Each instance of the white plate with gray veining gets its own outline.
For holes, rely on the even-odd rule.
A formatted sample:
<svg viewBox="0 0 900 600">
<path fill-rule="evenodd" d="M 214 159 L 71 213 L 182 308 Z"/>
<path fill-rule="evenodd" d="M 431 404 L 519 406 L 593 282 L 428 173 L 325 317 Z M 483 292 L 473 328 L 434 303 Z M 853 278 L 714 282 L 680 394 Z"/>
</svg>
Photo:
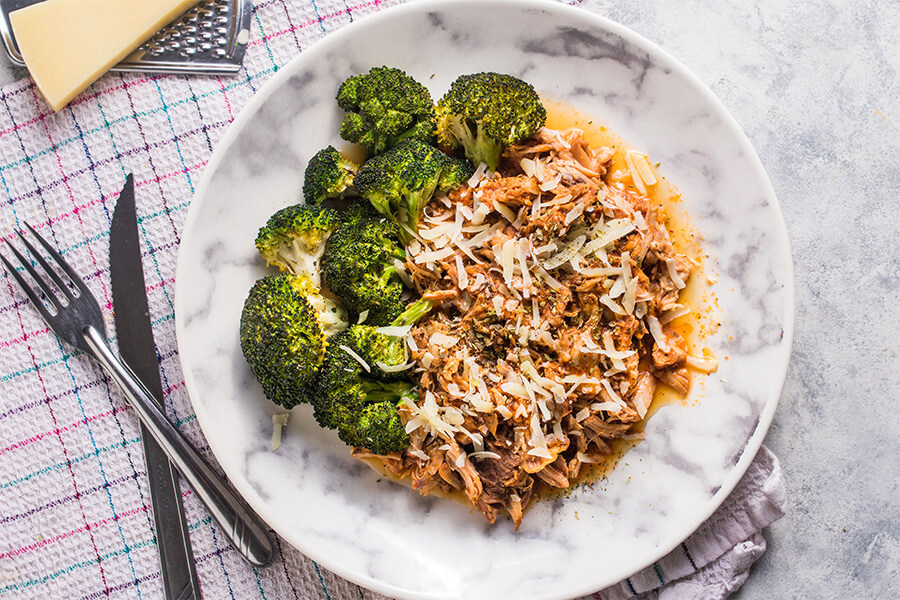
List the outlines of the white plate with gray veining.
<svg viewBox="0 0 900 600">
<path fill-rule="evenodd" d="M 793 278 L 786 232 L 776 198 L 756 154 L 736 123 L 706 87 L 675 59 L 631 31 L 584 10 L 549 2 L 444 1 L 410 3 L 363 19 L 328 36 L 281 69 L 242 112 L 215 150 L 188 216 L 179 253 L 176 306 L 177 333 L 185 380 L 200 424 L 217 459 L 244 497 L 281 536 L 325 567 L 368 588 L 400 598 L 570 598 L 611 585 L 666 554 L 709 517 L 736 484 L 757 451 L 773 417 L 787 368 L 792 334 Z M 341 113 L 332 99 L 342 79 L 382 64 L 402 67 L 440 96 L 457 75 L 481 71 L 508 72 L 529 81 L 545 96 L 562 100 L 599 119 L 662 166 L 660 172 L 678 187 L 719 280 L 715 287 L 723 325 L 706 344 L 730 358 L 706 382 L 703 398 L 689 406 L 666 406 L 649 421 L 646 440 L 636 446 L 602 484 L 580 490 L 569 498 L 532 505 L 517 533 L 507 520 L 490 527 L 481 516 L 451 501 L 421 497 L 405 487 L 381 479 L 363 463 L 355 461 L 334 434 L 318 429 L 307 406 L 294 409 L 280 450 L 270 451 L 273 405 L 266 401 L 243 360 L 237 338 L 242 303 L 253 281 L 267 273 L 253 246 L 257 230 L 276 209 L 298 201 L 306 161 L 318 149 L 337 142 Z"/>
</svg>

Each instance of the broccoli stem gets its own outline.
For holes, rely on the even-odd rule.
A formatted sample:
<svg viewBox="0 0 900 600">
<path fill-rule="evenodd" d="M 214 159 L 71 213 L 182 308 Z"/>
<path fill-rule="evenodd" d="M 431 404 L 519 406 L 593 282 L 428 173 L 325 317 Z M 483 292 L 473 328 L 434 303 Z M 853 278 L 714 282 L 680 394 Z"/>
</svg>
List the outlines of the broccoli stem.
<svg viewBox="0 0 900 600">
<path fill-rule="evenodd" d="M 397 271 L 395 267 L 391 266 L 384 269 L 378 280 L 381 286 L 388 286 L 394 277 Z"/>
<path fill-rule="evenodd" d="M 375 403 L 387 401 L 398 405 L 410 392 L 414 386 L 408 382 L 404 381 L 390 382 L 383 382 L 366 379 L 361 383 L 367 403 Z"/>
<path fill-rule="evenodd" d="M 392 325 L 397 326 L 402 326 L 413 325 L 423 318 L 433 308 L 434 300 L 419 299 L 411 305 L 393 321 Z"/>
<path fill-rule="evenodd" d="M 382 236 L 379 241 L 381 242 L 381 246 L 389 256 L 402 262 L 406 260 L 406 250 L 397 245 L 395 241 L 389 239 L 384 236 Z"/>
</svg>

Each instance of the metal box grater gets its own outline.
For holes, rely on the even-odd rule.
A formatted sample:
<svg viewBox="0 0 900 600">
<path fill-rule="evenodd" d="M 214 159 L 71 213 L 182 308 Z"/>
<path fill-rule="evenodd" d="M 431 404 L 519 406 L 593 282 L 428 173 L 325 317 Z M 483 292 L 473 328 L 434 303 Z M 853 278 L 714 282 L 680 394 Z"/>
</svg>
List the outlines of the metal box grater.
<svg viewBox="0 0 900 600">
<path fill-rule="evenodd" d="M 251 14 L 251 0 L 200 0 L 196 5 L 156 34 L 111 70 L 118 71 L 206 74 L 232 74 L 240 69 L 249 36 L 249 26 Z M 24 66 L 9 20 L 9 14 L 16 10 L 36 3 L 41 0 L 0 0 L 2 15 L 0 22 L 0 32 L 5 50 L 13 64 Z"/>
</svg>

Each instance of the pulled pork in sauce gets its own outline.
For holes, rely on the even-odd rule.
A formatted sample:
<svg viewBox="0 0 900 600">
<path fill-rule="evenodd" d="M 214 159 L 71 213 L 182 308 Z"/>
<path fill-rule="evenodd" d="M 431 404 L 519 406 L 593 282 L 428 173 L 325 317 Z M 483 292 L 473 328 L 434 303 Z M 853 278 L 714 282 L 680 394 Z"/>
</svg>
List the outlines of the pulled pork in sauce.
<svg viewBox="0 0 900 600">
<path fill-rule="evenodd" d="M 634 426 L 644 418 L 660 381 L 684 395 L 690 384 L 685 340 L 666 324 L 688 310 L 677 302 L 694 265 L 674 248 L 658 206 L 649 200 L 646 187 L 657 183 L 642 154 L 626 152 L 627 169 L 612 171 L 614 148 L 591 148 L 577 129 L 559 131 L 543 128 L 524 143 L 506 149 L 498 173 L 484 174 L 480 167 L 468 184 L 430 202 L 416 240 L 409 245 L 405 274 L 420 295 L 435 300 L 435 309 L 406 335 L 419 385 L 419 398 L 400 409 L 412 444 L 402 453 L 375 457 L 361 448 L 354 455 L 378 459 L 390 475 L 408 479 L 420 493 L 460 491 L 491 522 L 504 511 L 518 527 L 538 481 L 553 488 L 568 488 L 585 464 L 602 462 L 611 452 L 611 441 L 634 434 Z"/>
</svg>

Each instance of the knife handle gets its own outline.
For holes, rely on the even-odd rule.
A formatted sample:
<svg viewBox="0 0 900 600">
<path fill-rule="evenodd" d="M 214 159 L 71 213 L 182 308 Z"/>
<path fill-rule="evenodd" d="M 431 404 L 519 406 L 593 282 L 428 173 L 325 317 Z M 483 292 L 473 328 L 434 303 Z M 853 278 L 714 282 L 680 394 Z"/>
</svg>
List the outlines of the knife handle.
<svg viewBox="0 0 900 600">
<path fill-rule="evenodd" d="M 152 394 L 124 362 L 112 351 L 103 335 L 91 326 L 85 326 L 82 334 L 93 355 L 118 385 L 144 425 L 207 509 L 215 522 L 220 526 L 234 548 L 252 565 L 262 567 L 271 564 L 275 556 L 275 545 L 264 523 L 242 499 L 230 489 L 224 481 L 181 434 L 152 399 Z"/>
<path fill-rule="evenodd" d="M 147 478 L 150 485 L 150 496 L 160 561 L 162 586 L 165 600 L 201 600 L 202 595 L 191 545 L 186 516 L 183 509 L 179 490 L 177 472 L 159 445 L 142 424 L 141 433 L 147 468 Z M 157 400 L 162 395 L 153 390 L 153 399 Z"/>
</svg>

